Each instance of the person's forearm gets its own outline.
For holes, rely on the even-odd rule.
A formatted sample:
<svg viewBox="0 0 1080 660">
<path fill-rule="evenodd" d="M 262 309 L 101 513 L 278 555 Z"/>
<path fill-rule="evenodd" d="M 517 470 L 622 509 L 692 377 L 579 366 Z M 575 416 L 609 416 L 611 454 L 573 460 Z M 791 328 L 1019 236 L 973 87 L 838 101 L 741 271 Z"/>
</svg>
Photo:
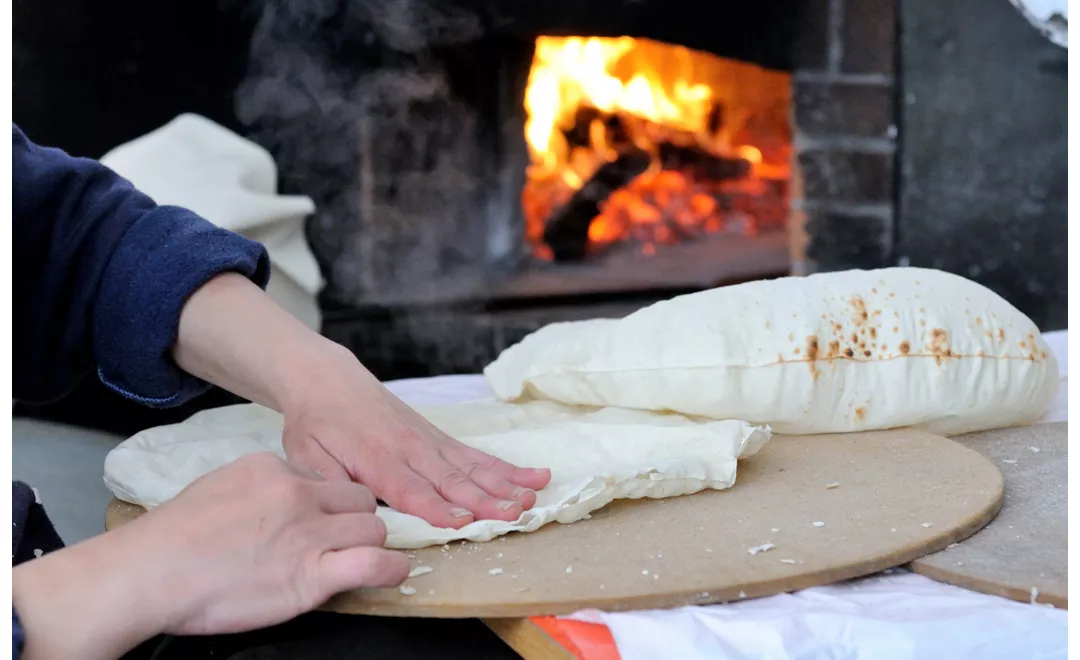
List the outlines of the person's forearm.
<svg viewBox="0 0 1080 660">
<path fill-rule="evenodd" d="M 153 583 L 137 569 L 149 562 L 132 560 L 126 553 L 137 552 L 138 548 L 126 547 L 122 533 L 109 533 L 17 566 L 12 572 L 13 602 L 25 632 L 24 660 L 63 658 L 104 659 L 117 657 L 163 630 L 165 614 L 157 601 L 172 598 L 163 583 Z"/>
<path fill-rule="evenodd" d="M 242 276 L 230 273 L 218 276 L 200 289 L 189 299 L 181 314 L 178 338 L 173 354 L 178 365 L 187 372 L 252 401 L 284 413 L 308 391 L 328 365 L 339 366 L 342 361 L 355 362 L 358 371 L 363 373 L 361 383 L 370 384 L 373 392 L 379 387 L 377 380 L 366 372 L 347 349 L 315 333 L 285 311 L 260 289 Z"/>
</svg>

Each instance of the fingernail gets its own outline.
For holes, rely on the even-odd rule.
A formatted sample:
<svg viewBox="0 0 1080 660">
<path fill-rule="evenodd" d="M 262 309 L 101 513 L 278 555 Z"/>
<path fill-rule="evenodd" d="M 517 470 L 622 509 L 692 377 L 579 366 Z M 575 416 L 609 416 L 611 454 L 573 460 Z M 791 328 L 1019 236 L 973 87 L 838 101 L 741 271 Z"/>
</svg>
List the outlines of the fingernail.
<svg viewBox="0 0 1080 660">
<path fill-rule="evenodd" d="M 471 517 L 473 516 L 472 512 L 462 508 L 450 508 L 450 514 L 455 517 L 461 518 L 466 517 Z"/>
<path fill-rule="evenodd" d="M 517 487 L 513 492 L 512 497 L 516 500 L 521 500 L 525 494 L 533 492 L 531 489 L 521 487 Z"/>
<path fill-rule="evenodd" d="M 507 511 L 516 506 L 520 506 L 519 502 L 513 501 L 500 501 L 497 506 L 501 511 Z"/>
</svg>

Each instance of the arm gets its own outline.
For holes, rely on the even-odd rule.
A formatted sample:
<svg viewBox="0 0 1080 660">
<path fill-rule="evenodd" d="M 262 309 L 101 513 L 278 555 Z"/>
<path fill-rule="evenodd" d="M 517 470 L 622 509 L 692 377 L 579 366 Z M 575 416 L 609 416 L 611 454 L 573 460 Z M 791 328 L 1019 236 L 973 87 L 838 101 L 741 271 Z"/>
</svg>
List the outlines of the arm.
<svg viewBox="0 0 1080 660">
<path fill-rule="evenodd" d="M 289 458 L 330 478 L 351 479 L 364 484 L 395 509 L 421 517 L 438 526 L 458 528 L 477 519 L 515 520 L 536 502 L 534 489 L 545 487 L 551 477 L 548 471 L 518 468 L 451 439 L 390 393 L 349 351 L 304 327 L 243 277 L 223 274 L 199 290 L 183 309 L 174 357 L 179 365 L 192 374 L 285 414 L 284 448 Z"/>
<path fill-rule="evenodd" d="M 152 406 L 178 405 L 204 390 L 208 385 L 180 371 L 168 356 L 176 338 L 181 308 L 192 293 L 220 272 L 235 271 L 264 286 L 269 276 L 269 261 L 261 245 L 220 229 L 185 209 L 158 205 L 102 164 L 35 145 L 13 124 L 13 245 L 15 280 L 12 315 L 18 320 L 13 329 L 13 386 L 15 399 L 40 404 L 58 399 L 72 389 L 85 374 L 95 371 L 105 384 L 122 395 Z"/>
</svg>

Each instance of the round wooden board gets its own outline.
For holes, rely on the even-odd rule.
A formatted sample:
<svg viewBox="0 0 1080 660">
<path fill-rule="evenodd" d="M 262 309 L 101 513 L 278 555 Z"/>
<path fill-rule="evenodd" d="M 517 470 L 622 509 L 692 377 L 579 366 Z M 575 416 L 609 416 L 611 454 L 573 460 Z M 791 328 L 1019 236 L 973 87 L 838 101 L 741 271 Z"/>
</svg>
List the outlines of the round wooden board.
<svg viewBox="0 0 1080 660">
<path fill-rule="evenodd" d="M 1068 583 L 1067 422 L 969 434 L 953 438 L 958 442 L 982 454 L 999 466 L 1005 478 L 1006 493 L 1001 513 L 980 532 L 956 546 L 912 562 L 912 570 L 937 580 L 978 591 L 1026 602 L 1048 603 L 1066 610 L 1068 605 Z"/>
<path fill-rule="evenodd" d="M 437 617 L 512 617 L 570 613 L 587 607 L 612 611 L 674 607 L 765 596 L 850 579 L 900 565 L 970 536 L 993 518 L 1003 501 L 1003 476 L 989 460 L 951 440 L 910 429 L 882 432 L 790 437 L 776 436 L 756 457 L 740 462 L 737 483 L 732 489 L 661 500 L 616 502 L 572 525 L 552 524 L 530 534 L 512 534 L 484 544 L 466 543 L 408 551 L 416 566 L 432 566 L 433 572 L 406 581 L 416 593 L 404 596 L 398 589 L 360 590 L 337 595 L 323 609 L 354 614 Z M 110 528 L 135 518 L 143 509 L 114 500 L 106 517 Z M 768 542 L 776 548 L 752 555 L 749 550 Z"/>
</svg>

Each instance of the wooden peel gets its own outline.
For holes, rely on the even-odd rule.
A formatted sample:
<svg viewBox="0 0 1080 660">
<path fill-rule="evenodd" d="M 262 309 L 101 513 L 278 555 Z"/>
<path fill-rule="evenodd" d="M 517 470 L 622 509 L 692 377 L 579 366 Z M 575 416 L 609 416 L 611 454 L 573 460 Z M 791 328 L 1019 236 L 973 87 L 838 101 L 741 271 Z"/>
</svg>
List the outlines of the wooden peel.
<svg viewBox="0 0 1080 660">
<path fill-rule="evenodd" d="M 1048 603 L 1066 610 L 1068 605 L 1068 583 L 1067 422 L 967 434 L 953 439 L 982 454 L 1000 467 L 1006 486 L 1004 505 L 999 515 L 980 532 L 957 546 L 916 560 L 911 566 L 914 571 L 943 582 L 1024 602 Z"/>
<path fill-rule="evenodd" d="M 755 457 L 740 463 L 737 482 L 733 489 L 652 501 L 619 501 L 593 513 L 591 519 L 569 525 L 551 524 L 531 534 L 512 534 L 485 544 L 463 543 L 408 552 L 415 564 L 434 568 L 432 572 L 407 580 L 408 596 L 397 589 L 359 590 L 338 595 L 324 609 L 346 613 L 394 616 L 501 618 L 570 613 L 587 607 L 614 611 L 673 607 L 759 597 L 850 579 L 900 565 L 970 536 L 994 517 L 1003 499 L 1002 475 L 989 460 L 951 440 L 915 430 L 818 436 L 777 436 Z M 105 522 L 110 529 L 141 514 L 141 508 L 113 501 Z M 750 553 L 768 543 L 776 547 Z"/>
</svg>

